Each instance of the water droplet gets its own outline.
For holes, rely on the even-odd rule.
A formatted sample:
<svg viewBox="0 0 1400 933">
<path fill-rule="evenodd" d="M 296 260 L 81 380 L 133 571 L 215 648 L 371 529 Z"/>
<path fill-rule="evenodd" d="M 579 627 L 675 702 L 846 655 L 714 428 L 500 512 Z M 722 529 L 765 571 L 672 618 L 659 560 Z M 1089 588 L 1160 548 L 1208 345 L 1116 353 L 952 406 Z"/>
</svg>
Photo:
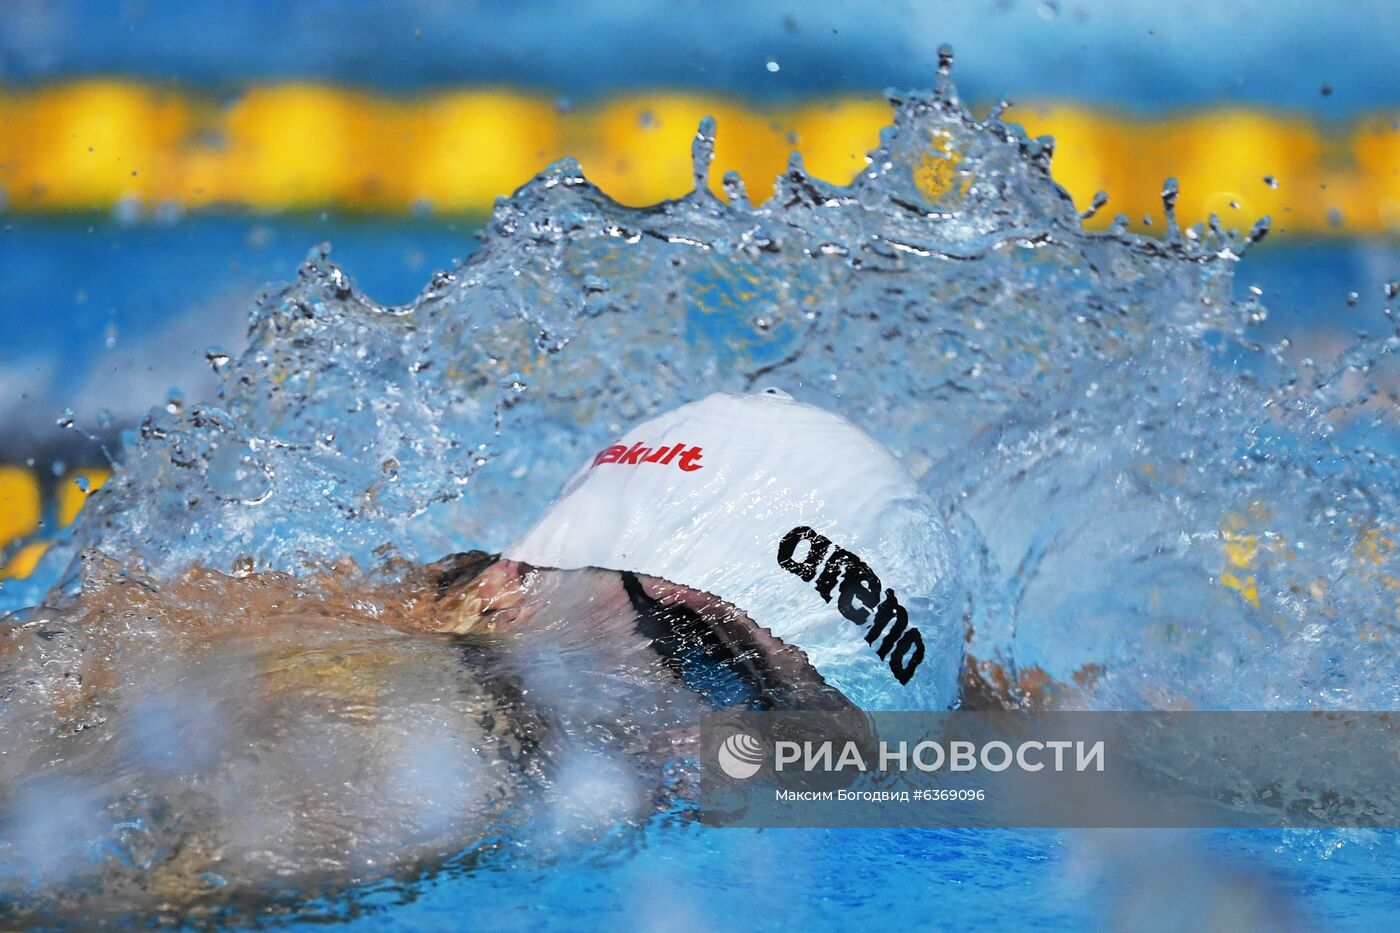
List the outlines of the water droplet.
<svg viewBox="0 0 1400 933">
<path fill-rule="evenodd" d="M 1091 218 L 1109 202 L 1109 196 L 1106 191 L 1100 190 L 1095 193 L 1089 207 L 1079 213 L 1080 218 L 1086 220 Z"/>
<path fill-rule="evenodd" d="M 1252 228 L 1247 238 L 1247 242 L 1252 245 L 1262 241 L 1269 233 L 1271 229 L 1271 217 L 1267 215 L 1258 220 Z"/>
<path fill-rule="evenodd" d="M 82 474 L 78 474 L 73 479 L 74 484 L 86 495 L 90 492 L 91 485 L 88 477 Z"/>
<path fill-rule="evenodd" d="M 952 45 L 944 44 L 937 49 L 938 63 L 937 69 L 939 75 L 947 77 L 950 74 L 953 63 L 954 55 Z"/>
<path fill-rule="evenodd" d="M 645 109 L 639 112 L 638 117 L 639 125 L 645 129 L 652 129 L 659 125 L 655 117 L 654 112 L 650 109 Z"/>
<path fill-rule="evenodd" d="M 56 422 L 60 428 L 69 429 L 74 427 L 75 420 L 76 416 L 74 410 L 66 407 Z"/>
<path fill-rule="evenodd" d="M 1278 181 L 1273 175 L 1264 175 L 1262 180 L 1269 188 L 1277 190 L 1278 186 Z"/>
<path fill-rule="evenodd" d="M 1332 85 L 1328 84 L 1323 84 L 1320 89 L 1320 92 L 1323 97 L 1330 97 L 1332 94 L 1334 89 Z"/>
<path fill-rule="evenodd" d="M 1347 306 L 1355 306 L 1359 301 L 1359 293 L 1355 291 L 1351 291 L 1347 295 L 1346 300 Z"/>
<path fill-rule="evenodd" d="M 768 72 L 772 73 L 776 73 L 780 71 L 780 65 L 776 60 L 768 59 L 765 66 Z"/>
<path fill-rule="evenodd" d="M 1175 240 L 1179 238 L 1180 232 L 1175 211 L 1179 192 L 1178 180 L 1174 177 L 1170 177 L 1164 180 L 1161 194 L 1167 229 L 1168 240 Z"/>
<path fill-rule="evenodd" d="M 1044 0 L 1037 6 L 1037 11 L 1040 17 L 1047 20 L 1053 19 L 1057 17 L 1060 11 L 1058 3 L 1053 0 Z"/>
<path fill-rule="evenodd" d="M 692 143 L 692 166 L 695 192 L 708 192 L 709 170 L 714 158 L 716 122 L 713 117 L 707 116 L 701 120 Z"/>
<path fill-rule="evenodd" d="M 210 364 L 215 373 L 219 373 L 230 361 L 230 354 L 221 347 L 216 345 L 208 348 L 205 354 L 206 361 Z"/>
</svg>

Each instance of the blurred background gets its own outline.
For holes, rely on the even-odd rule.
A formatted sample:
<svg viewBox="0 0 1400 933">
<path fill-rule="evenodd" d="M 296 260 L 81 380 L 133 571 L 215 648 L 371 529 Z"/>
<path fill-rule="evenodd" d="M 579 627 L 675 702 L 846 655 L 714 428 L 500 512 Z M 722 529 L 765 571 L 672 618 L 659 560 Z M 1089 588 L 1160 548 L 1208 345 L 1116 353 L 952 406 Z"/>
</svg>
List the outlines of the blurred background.
<svg viewBox="0 0 1400 933">
<path fill-rule="evenodd" d="M 1400 13 L 1391 0 L 1154 3 L 1123 0 L 969 0 L 965 2 L 729 2 L 605 0 L 596 3 L 398 0 L 375 3 L 10 0 L 0 10 L 0 576 L 24 577 L 52 532 L 72 522 L 88 492 L 104 481 L 121 434 L 151 408 L 211 393 L 211 359 L 240 350 L 247 314 L 262 287 L 290 279 L 310 249 L 329 241 L 335 259 L 380 303 L 409 302 L 432 274 L 467 257 L 493 204 L 552 161 L 570 155 L 619 202 L 640 205 L 683 194 L 691 185 L 689 144 L 701 116 L 718 118 L 717 172 L 737 169 L 759 199 L 796 149 L 817 176 L 844 183 L 858 170 L 890 114 L 884 90 L 931 85 L 943 43 L 956 52 L 953 77 L 975 113 L 1010 100 L 1008 118 L 1056 139 L 1055 175 L 1084 209 L 1102 189 L 1110 200 L 1087 224 L 1105 228 L 1119 213 L 1147 236 L 1162 231 L 1162 180 L 1177 177 L 1183 225 L 1218 215 L 1224 225 L 1246 229 L 1266 213 L 1274 219 L 1270 239 L 1241 265 L 1237 287 L 1260 289 L 1275 327 L 1295 329 L 1322 350 L 1379 320 L 1379 308 L 1400 277 Z"/>
</svg>

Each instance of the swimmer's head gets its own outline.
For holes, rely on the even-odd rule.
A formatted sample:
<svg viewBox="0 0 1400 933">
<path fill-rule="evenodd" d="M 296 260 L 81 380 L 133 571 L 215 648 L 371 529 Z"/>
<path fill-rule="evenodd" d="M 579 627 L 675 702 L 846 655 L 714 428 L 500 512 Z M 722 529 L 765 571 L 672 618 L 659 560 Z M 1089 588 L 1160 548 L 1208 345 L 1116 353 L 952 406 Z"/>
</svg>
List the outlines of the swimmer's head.
<svg viewBox="0 0 1400 933">
<path fill-rule="evenodd" d="M 748 395 L 715 394 L 641 423 L 583 465 L 540 521 L 502 556 L 529 566 L 567 570 L 590 567 L 646 575 L 720 598 L 787 645 L 800 650 L 825 681 L 864 709 L 947 708 L 955 699 L 962 633 L 961 614 L 951 599 L 949 551 L 946 538 L 914 480 L 886 447 L 845 419 L 774 390 Z"/>
</svg>

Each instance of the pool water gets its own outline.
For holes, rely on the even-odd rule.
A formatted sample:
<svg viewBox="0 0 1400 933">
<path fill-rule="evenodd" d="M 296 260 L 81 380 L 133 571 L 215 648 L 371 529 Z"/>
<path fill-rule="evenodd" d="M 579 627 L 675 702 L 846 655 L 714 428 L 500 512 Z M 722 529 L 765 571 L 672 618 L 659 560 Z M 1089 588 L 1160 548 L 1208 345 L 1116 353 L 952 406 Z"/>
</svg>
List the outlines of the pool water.
<svg viewBox="0 0 1400 933">
<path fill-rule="evenodd" d="M 1237 262 L 1267 231 L 1177 230 L 1164 190 L 1165 239 L 1085 232 L 1070 198 L 1053 182 L 1050 146 L 963 110 L 945 70 L 935 91 L 902 97 L 868 169 L 846 187 L 816 182 L 795 162 L 767 199 L 730 179 L 722 201 L 705 184 L 715 127 L 702 123 L 695 140 L 696 192 L 641 210 L 617 205 L 565 161 L 498 205 L 478 249 L 404 305 L 380 306 L 322 252 L 254 309 L 246 349 L 217 364 L 217 394 L 158 409 L 125 438 L 120 469 L 41 566 L 34 586 L 56 583 L 52 608 L 23 612 L 17 622 L 69 624 L 139 578 L 167 601 L 192 563 L 235 574 L 198 611 L 225 624 L 249 610 L 227 593 L 335 562 L 340 586 L 391 586 L 399 565 L 471 547 L 498 548 L 525 528 L 581 459 L 632 421 L 705 391 L 774 385 L 845 414 L 898 450 L 937 505 L 960 550 L 958 589 L 976 656 L 1065 681 L 1097 671 L 1078 703 L 1095 708 L 1396 709 L 1393 579 L 1396 573 L 1395 328 L 1387 307 L 1357 309 L 1360 329 L 1321 354 L 1308 315 L 1270 315 L 1267 300 L 1236 282 Z M 284 921 L 418 927 L 464 921 L 501 928 L 617 923 L 641 927 L 1012 923 L 1072 927 L 1371 925 L 1394 910 L 1394 832 L 1230 832 L 752 831 L 700 829 L 679 805 L 579 828 L 556 811 L 523 820 L 524 797 L 462 850 L 431 839 L 421 868 L 324 896 L 297 881 L 317 852 L 291 847 L 282 879 L 243 890 L 231 876 L 226 920 L 243 921 L 274 900 Z M 569 774 L 602 815 L 621 793 L 624 811 L 651 792 L 594 761 Z M 120 798 L 148 760 L 46 790 L 60 805 Z M 25 851 L 11 843 L 3 896 L 65 920 L 64 903 L 45 903 L 53 879 L 17 868 Z M 121 827 L 98 819 L 70 830 L 85 858 L 131 860 Z M 467 755 L 431 742 L 441 774 L 458 775 Z M 422 701 L 388 692 L 378 702 L 409 722 Z M 86 893 L 120 916 L 127 894 L 99 883 Z M 35 639 L 39 663 L 63 658 L 64 638 Z M 150 620 L 121 599 L 103 617 Z M 371 747 L 396 741 L 392 714 Z M 395 642 L 418 666 L 433 653 Z M 10 699 L 0 715 L 28 715 Z"/>
</svg>

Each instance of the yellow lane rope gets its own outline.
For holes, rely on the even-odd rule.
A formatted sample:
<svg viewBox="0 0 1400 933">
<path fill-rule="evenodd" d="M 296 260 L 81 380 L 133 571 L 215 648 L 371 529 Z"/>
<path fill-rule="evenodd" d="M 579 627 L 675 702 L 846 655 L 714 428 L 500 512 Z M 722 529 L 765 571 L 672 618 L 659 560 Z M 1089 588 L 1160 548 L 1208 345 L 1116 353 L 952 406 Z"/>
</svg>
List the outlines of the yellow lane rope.
<svg viewBox="0 0 1400 933">
<path fill-rule="evenodd" d="M 715 184 L 725 171 L 739 171 L 756 201 L 765 195 L 795 147 L 816 176 L 835 182 L 849 181 L 889 118 L 889 107 L 877 97 L 846 97 L 766 110 L 732 99 L 685 93 L 634 93 L 564 112 L 543 96 L 509 89 L 464 89 L 402 99 L 328 85 L 286 84 L 250 87 L 229 101 L 125 80 L 86 80 L 36 88 L 0 88 L 0 199 L 15 213 L 106 211 L 123 204 L 141 208 L 292 210 L 481 213 L 553 159 L 575 155 L 593 181 L 623 203 L 645 204 L 684 193 L 690 186 L 689 144 L 701 116 L 718 119 Z M 1165 176 L 1180 179 L 1180 219 L 1191 224 L 1217 212 L 1228 226 L 1246 228 L 1263 213 L 1275 216 L 1274 233 L 1355 235 L 1400 233 L 1400 112 L 1375 114 L 1343 124 L 1318 124 L 1300 116 L 1226 107 L 1149 118 L 1071 103 L 1039 102 L 1016 107 L 1007 115 L 1033 134 L 1056 136 L 1055 176 L 1084 208 L 1101 188 L 1112 198 L 1090 225 L 1105 226 L 1117 212 L 1161 230 L 1159 193 Z"/>
<path fill-rule="evenodd" d="M 52 532 L 45 529 L 62 529 L 72 524 L 89 496 L 110 479 L 111 471 L 104 467 L 83 467 L 70 470 L 49 491 L 50 501 L 45 504 L 39 476 L 26 466 L 0 463 L 0 579 L 28 577 L 49 545 Z"/>
</svg>

